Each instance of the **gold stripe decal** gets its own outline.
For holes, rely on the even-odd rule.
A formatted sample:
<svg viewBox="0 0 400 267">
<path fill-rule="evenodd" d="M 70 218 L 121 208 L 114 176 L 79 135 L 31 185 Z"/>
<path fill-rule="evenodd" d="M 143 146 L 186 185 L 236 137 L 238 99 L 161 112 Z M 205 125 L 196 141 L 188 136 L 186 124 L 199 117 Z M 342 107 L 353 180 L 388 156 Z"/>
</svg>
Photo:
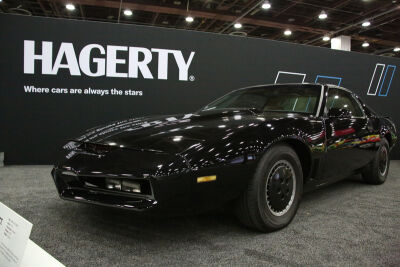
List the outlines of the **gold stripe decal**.
<svg viewBox="0 0 400 267">
<path fill-rule="evenodd" d="M 198 177 L 197 179 L 197 183 L 209 182 L 214 181 L 216 180 L 217 176 L 215 175 L 210 175 L 212 176 L 208 176 Z"/>
</svg>

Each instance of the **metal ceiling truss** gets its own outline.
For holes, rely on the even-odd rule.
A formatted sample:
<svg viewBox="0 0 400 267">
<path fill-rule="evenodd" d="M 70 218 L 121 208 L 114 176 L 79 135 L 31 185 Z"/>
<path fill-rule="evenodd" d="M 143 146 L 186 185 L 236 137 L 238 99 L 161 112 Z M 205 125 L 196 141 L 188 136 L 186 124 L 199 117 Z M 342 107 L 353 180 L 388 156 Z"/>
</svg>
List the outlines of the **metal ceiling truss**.
<svg viewBox="0 0 400 267">
<path fill-rule="evenodd" d="M 233 24 L 239 21 L 244 27 L 239 30 L 248 36 L 267 38 L 321 46 L 327 46 L 330 42 L 322 42 L 322 36 L 327 35 L 334 37 L 340 35 L 350 35 L 355 43 L 367 41 L 375 45 L 375 49 L 366 52 L 375 53 L 382 51 L 388 52 L 395 47 L 400 47 L 400 5 L 391 0 L 341 0 L 337 1 L 297 0 L 269 0 L 273 6 L 268 12 L 261 9 L 262 0 L 224 0 L 220 1 L 212 0 L 170 0 L 140 0 L 67 0 L 76 6 L 75 12 L 68 12 L 65 8 L 66 0 L 34 0 L 18 1 L 4 0 L 0 7 L 3 12 L 7 12 L 11 8 L 21 7 L 35 15 L 116 22 L 163 26 L 224 33 L 231 33 L 235 31 Z M 324 9 L 329 15 L 329 19 L 323 22 L 318 20 L 317 16 Z M 124 9 L 130 9 L 135 12 L 131 19 L 126 18 L 121 14 Z M 360 28 L 361 23 L 366 20 L 374 21 L 370 28 Z M 282 32 L 289 28 L 294 34 L 290 38 L 282 36 Z M 195 22 L 191 24 L 185 23 L 185 17 L 189 15 L 195 18 Z M 360 47 L 358 51 L 364 51 Z"/>
</svg>

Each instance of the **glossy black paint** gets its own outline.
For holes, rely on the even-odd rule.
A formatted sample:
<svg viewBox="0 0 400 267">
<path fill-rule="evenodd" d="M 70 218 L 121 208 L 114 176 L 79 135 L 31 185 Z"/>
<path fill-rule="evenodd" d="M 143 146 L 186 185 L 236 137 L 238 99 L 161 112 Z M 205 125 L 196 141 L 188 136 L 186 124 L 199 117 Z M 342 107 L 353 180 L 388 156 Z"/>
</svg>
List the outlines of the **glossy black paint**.
<svg viewBox="0 0 400 267">
<path fill-rule="evenodd" d="M 392 148 L 397 139 L 396 129 L 389 119 L 377 116 L 359 100 L 365 114 L 363 118 L 341 117 L 327 117 L 328 111 L 325 107 L 329 86 L 315 84 L 321 91 L 320 107 L 317 114 L 308 115 L 292 113 L 259 113 L 250 109 L 198 111 L 192 114 L 146 117 L 124 120 L 91 129 L 65 146 L 66 153 L 54 168 L 52 174 L 60 196 L 65 199 L 142 211 L 156 212 L 160 214 L 173 214 L 185 211 L 200 211 L 214 208 L 239 197 L 245 189 L 254 172 L 259 160 L 270 147 L 279 142 L 285 142 L 297 152 L 301 162 L 304 175 L 305 190 L 309 190 L 345 177 L 357 171 L 371 161 L 379 146 L 380 139 L 386 136 Z M 149 188 L 145 194 L 110 191 L 104 187 L 104 178 L 114 178 L 136 181 Z M 197 183 L 197 177 L 216 175 L 216 181 Z M 274 86 L 304 86 L 301 84 L 287 84 Z"/>
</svg>

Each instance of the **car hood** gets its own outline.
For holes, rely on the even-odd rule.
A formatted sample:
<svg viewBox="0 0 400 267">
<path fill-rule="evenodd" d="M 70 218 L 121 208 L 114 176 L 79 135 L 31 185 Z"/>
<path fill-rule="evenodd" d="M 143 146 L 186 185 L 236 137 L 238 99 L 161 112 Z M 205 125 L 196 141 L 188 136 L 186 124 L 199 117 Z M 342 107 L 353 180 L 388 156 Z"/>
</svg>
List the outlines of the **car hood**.
<svg viewBox="0 0 400 267">
<path fill-rule="evenodd" d="M 256 122 L 259 124 L 260 120 L 265 121 L 265 113 L 262 117 L 250 110 L 215 110 L 213 111 L 203 111 L 191 114 L 185 114 L 136 118 L 118 121 L 105 125 L 90 129 L 83 135 L 78 138 L 74 139 L 75 141 L 86 142 L 140 150 L 151 150 L 170 153 L 180 153 L 200 143 L 209 142 L 213 142 L 219 140 L 228 133 L 233 134 L 237 131 L 254 126 Z M 279 114 L 274 114 L 270 118 L 280 116 Z"/>
</svg>

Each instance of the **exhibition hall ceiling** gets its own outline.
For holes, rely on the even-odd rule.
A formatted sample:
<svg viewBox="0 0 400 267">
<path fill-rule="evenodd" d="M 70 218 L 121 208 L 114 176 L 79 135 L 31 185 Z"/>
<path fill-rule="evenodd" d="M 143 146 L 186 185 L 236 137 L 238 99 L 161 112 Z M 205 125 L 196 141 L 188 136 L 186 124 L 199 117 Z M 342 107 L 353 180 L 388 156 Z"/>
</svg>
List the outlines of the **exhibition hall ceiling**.
<svg viewBox="0 0 400 267">
<path fill-rule="evenodd" d="M 0 0 L 0 11 L 7 13 L 15 13 L 28 15 L 99 21 L 118 23 L 149 25 L 228 34 L 277 40 L 319 46 L 330 47 L 330 38 L 349 34 L 352 38 L 351 50 L 361 52 L 379 55 L 400 57 L 400 1 L 394 0 L 329 0 L 325 1 L 309 0 L 272 0 L 268 1 L 252 0 L 224 0 L 220 1 L 212 0 L 133 0 L 129 1 L 107 0 L 32 0 L 22 1 Z"/>
</svg>

